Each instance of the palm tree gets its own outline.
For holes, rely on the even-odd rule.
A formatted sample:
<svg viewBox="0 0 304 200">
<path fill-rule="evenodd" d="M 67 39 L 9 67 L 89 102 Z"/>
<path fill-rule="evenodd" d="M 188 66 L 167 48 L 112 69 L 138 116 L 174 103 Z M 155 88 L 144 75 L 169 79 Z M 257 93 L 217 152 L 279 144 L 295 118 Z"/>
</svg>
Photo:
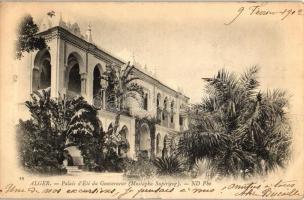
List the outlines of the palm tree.
<svg viewBox="0 0 304 200">
<path fill-rule="evenodd" d="M 205 158 L 211 159 L 214 173 L 225 175 L 231 175 L 235 176 L 259 173 L 266 173 L 278 167 L 282 167 L 286 166 L 289 156 L 291 140 L 291 131 L 287 115 L 288 103 L 285 92 L 278 89 L 264 93 L 258 90 L 259 83 L 257 80 L 258 67 L 252 67 L 240 76 L 238 76 L 225 70 L 220 70 L 214 78 L 203 78 L 207 83 L 206 89 L 207 95 L 200 104 L 192 105 L 191 112 L 190 127 L 188 132 L 184 133 L 180 140 L 178 148 L 180 155 L 186 155 L 189 159 L 189 165 L 191 169 L 197 160 Z"/>
<path fill-rule="evenodd" d="M 113 129 L 105 133 L 105 139 L 108 149 L 118 148 L 120 146 L 124 146 L 129 148 L 128 140 L 123 139 L 118 131 L 120 123 L 120 114 L 129 114 L 127 110 L 127 106 L 126 104 L 127 98 L 132 98 L 141 103 L 144 95 L 143 87 L 133 81 L 140 79 L 134 74 L 134 66 L 128 62 L 126 65 L 118 67 L 114 65 L 108 65 L 105 74 L 101 78 L 108 82 L 108 86 L 106 92 L 107 100 L 106 104 L 108 109 L 117 113 L 114 124 Z"/>
<path fill-rule="evenodd" d="M 134 74 L 134 68 L 133 64 L 132 67 L 129 62 L 127 64 L 121 67 L 118 67 L 113 65 L 109 65 L 107 66 L 107 70 L 105 74 L 106 75 L 101 78 L 104 79 L 108 82 L 107 95 L 108 99 L 107 100 L 107 104 L 115 108 L 121 113 L 127 110 L 126 100 L 130 97 L 137 100 L 137 101 L 142 102 L 143 94 L 144 96 L 143 88 L 138 84 L 133 81 L 140 79 Z"/>
</svg>

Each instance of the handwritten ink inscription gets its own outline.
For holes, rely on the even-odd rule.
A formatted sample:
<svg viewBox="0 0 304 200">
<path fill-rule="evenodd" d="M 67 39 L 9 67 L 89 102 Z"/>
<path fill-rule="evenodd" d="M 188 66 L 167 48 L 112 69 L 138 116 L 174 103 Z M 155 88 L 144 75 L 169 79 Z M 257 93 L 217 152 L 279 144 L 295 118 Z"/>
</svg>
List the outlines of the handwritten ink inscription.
<svg viewBox="0 0 304 200">
<path fill-rule="evenodd" d="M 260 4 L 262 5 L 257 5 L 245 7 L 240 7 L 236 12 L 233 18 L 228 21 L 229 22 L 223 23 L 226 25 L 230 25 L 235 22 L 240 18 L 245 15 L 252 16 L 278 16 L 280 19 L 282 21 L 291 16 L 303 16 L 304 14 L 304 10 L 302 9 L 297 9 L 285 8 L 281 10 L 274 10 L 270 7 L 266 7 L 267 4 Z"/>
<path fill-rule="evenodd" d="M 283 198 L 294 197 L 299 197 L 303 195 L 297 187 L 297 181 L 293 180 L 281 180 L 271 183 L 247 182 L 249 183 L 230 183 L 221 188 L 214 187 L 212 182 L 208 181 L 194 180 L 186 182 L 174 181 L 138 181 L 136 180 L 121 182 L 92 181 L 86 180 L 74 181 L 74 180 L 55 182 L 44 180 L 42 181 L 31 181 L 28 186 L 18 186 L 12 183 L 8 184 L 4 188 L 0 188 L 0 193 L 9 194 L 54 194 L 52 195 L 61 194 L 67 194 L 67 196 L 73 194 L 80 194 L 97 195 L 97 197 L 111 198 L 115 198 L 119 199 L 124 198 L 139 198 L 143 195 L 153 194 L 157 194 L 157 196 L 161 196 L 163 194 L 171 194 L 186 193 L 201 196 L 205 194 L 207 196 L 212 193 L 215 194 L 219 194 L 226 198 L 229 193 L 236 197 L 257 198 L 257 197 L 274 198 L 285 197 Z"/>
<path fill-rule="evenodd" d="M 302 195 L 296 187 L 295 183 L 296 181 L 294 180 L 290 181 L 286 181 L 280 180 L 279 181 L 273 184 L 265 184 L 267 185 L 260 184 L 256 182 L 252 182 L 245 184 L 238 184 L 234 183 L 229 185 L 222 188 L 222 191 L 237 191 L 233 194 L 236 196 L 247 197 L 287 197 L 300 196 Z"/>
</svg>

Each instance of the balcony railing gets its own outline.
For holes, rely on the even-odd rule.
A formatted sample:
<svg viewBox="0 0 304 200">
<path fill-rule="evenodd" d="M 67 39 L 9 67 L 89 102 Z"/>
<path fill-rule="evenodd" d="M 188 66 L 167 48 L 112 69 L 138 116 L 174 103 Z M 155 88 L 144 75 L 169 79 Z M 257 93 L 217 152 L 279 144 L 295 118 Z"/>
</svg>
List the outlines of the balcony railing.
<svg viewBox="0 0 304 200">
<path fill-rule="evenodd" d="M 190 106 L 186 106 L 185 105 L 181 106 L 181 107 L 179 111 L 180 114 L 184 115 L 188 113 L 190 108 L 188 107 Z"/>
<path fill-rule="evenodd" d="M 103 99 L 102 95 L 98 95 L 100 94 L 96 95 L 93 97 L 93 106 L 98 109 L 104 108 L 103 107 Z"/>
</svg>

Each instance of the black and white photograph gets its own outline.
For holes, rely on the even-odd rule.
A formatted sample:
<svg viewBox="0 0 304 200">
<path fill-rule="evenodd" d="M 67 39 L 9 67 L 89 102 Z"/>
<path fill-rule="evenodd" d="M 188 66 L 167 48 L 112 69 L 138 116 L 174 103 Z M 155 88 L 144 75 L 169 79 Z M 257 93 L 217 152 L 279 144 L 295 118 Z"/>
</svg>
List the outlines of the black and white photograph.
<svg viewBox="0 0 304 200">
<path fill-rule="evenodd" d="M 168 199 L 184 198 L 206 199 L 210 198 L 229 199 L 303 199 L 304 159 L 303 153 L 304 61 L 304 29 L 303 22 L 304 8 L 302 3 L 273 3 L 167 2 L 52 2 L 0 3 L 0 25 L 1 96 L 0 183 L 0 198 L 34 198 L 136 199 L 147 198 Z"/>
</svg>

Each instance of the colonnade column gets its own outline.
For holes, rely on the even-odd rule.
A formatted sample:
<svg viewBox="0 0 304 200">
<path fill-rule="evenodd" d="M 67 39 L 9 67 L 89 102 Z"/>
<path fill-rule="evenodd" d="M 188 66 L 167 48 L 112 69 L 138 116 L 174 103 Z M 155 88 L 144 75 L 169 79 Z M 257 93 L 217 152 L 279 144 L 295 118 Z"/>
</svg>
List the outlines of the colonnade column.
<svg viewBox="0 0 304 200">
<path fill-rule="evenodd" d="M 86 100 L 87 98 L 86 94 L 86 89 L 87 75 L 86 73 L 79 74 L 81 75 L 81 96 L 83 96 Z"/>
<path fill-rule="evenodd" d="M 102 109 L 106 109 L 106 104 L 105 106 L 106 102 L 106 94 L 105 96 L 106 92 L 105 89 L 101 89 L 102 99 Z"/>
<path fill-rule="evenodd" d="M 63 81 L 62 77 L 64 75 L 60 73 L 60 68 L 63 68 L 64 66 L 64 60 L 63 56 L 64 56 L 61 50 L 63 49 L 61 43 L 62 43 L 60 38 L 58 37 L 60 36 L 56 36 L 56 38 L 55 38 L 48 43 L 49 48 L 50 47 L 51 65 L 51 97 L 58 97 L 58 94 L 63 86 L 61 82 Z"/>
</svg>

